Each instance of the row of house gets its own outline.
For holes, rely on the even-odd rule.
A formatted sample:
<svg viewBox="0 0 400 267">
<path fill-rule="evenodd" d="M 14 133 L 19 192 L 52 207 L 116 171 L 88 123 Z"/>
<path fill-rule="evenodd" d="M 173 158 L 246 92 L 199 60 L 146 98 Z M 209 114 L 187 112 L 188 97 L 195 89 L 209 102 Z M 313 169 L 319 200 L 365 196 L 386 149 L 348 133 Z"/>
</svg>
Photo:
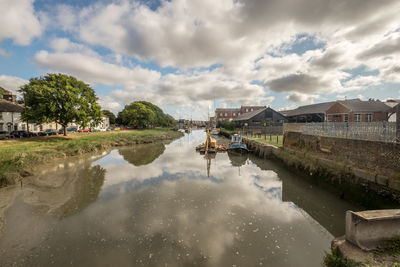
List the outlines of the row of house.
<svg viewBox="0 0 400 267">
<path fill-rule="evenodd" d="M 0 99 L 0 131 L 7 131 L 7 132 L 24 130 L 22 131 L 38 132 L 43 131 L 47 129 L 53 129 L 57 130 L 61 129 L 61 125 L 54 122 L 41 124 L 27 123 L 21 120 L 21 114 L 25 108 L 16 102 L 16 96 L 10 93 L 3 95 L 3 99 Z M 107 129 L 110 125 L 108 116 L 103 116 L 102 122 L 93 129 L 100 130 Z M 76 124 L 72 123 L 68 126 L 74 126 L 78 127 Z"/>
<path fill-rule="evenodd" d="M 386 102 L 371 99 L 367 101 L 363 101 L 359 99 L 351 99 L 349 100 L 341 100 L 316 104 L 301 106 L 295 109 L 278 112 L 269 107 L 263 106 L 243 106 L 239 108 L 227 108 L 229 109 L 217 108 L 215 111 L 215 119 L 217 122 L 227 120 L 236 122 L 238 126 L 258 126 L 281 125 L 284 123 L 292 123 L 297 122 L 301 123 L 308 122 L 367 122 L 390 121 L 396 121 L 395 107 L 400 103 L 400 100 L 390 100 Z"/>
</svg>

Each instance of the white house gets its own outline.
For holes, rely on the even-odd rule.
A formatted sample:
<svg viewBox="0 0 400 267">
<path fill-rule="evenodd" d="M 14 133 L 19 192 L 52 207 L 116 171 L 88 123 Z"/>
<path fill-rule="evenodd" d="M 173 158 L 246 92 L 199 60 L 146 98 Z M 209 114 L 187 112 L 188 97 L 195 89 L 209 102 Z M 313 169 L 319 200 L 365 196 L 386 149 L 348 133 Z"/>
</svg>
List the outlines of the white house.
<svg viewBox="0 0 400 267">
<path fill-rule="evenodd" d="M 0 100 L 0 131 L 8 131 L 8 132 L 20 130 L 27 130 L 27 123 L 22 121 L 21 120 L 21 112 L 23 111 L 23 107 L 17 104 L 7 100 L 1 99 Z M 39 130 L 38 126 L 36 126 L 33 124 L 29 124 L 29 130 L 32 131 L 37 131 Z"/>
</svg>

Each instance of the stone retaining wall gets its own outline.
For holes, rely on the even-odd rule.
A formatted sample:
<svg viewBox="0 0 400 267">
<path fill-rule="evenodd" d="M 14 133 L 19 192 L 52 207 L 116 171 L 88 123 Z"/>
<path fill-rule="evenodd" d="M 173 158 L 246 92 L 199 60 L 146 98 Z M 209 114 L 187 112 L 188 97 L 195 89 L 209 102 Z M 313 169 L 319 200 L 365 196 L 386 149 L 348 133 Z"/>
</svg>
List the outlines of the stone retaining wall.
<svg viewBox="0 0 400 267">
<path fill-rule="evenodd" d="M 333 161 L 340 163 L 348 167 L 355 175 L 371 182 L 375 182 L 382 185 L 387 186 L 393 189 L 400 191 L 400 144 L 383 142 L 358 140 L 316 136 L 292 132 L 287 132 L 284 138 L 284 150 L 293 150 L 315 156 L 316 157 Z"/>
</svg>

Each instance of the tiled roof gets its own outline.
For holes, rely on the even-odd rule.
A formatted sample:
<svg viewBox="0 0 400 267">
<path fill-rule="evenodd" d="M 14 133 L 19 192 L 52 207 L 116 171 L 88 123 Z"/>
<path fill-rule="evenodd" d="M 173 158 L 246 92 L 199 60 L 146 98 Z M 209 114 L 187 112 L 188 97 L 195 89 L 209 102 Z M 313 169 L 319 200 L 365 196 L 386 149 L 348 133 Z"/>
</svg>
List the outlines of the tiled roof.
<svg viewBox="0 0 400 267">
<path fill-rule="evenodd" d="M 264 108 L 259 110 L 254 110 L 254 111 L 242 114 L 236 118 L 235 117 L 234 121 L 238 121 L 247 120 L 257 115 L 267 109 L 268 108 Z"/>
<path fill-rule="evenodd" d="M 362 101 L 360 100 L 356 101 L 352 101 L 346 100 L 348 101 L 337 101 L 354 112 L 385 112 L 389 110 L 390 108 L 384 103 L 378 100 L 374 100 Z"/>
<path fill-rule="evenodd" d="M 19 105 L 18 105 L 6 100 L 0 99 L 0 112 L 22 112 L 24 108 Z"/>
<path fill-rule="evenodd" d="M 293 116 L 309 114 L 314 114 L 325 113 L 335 102 L 331 101 L 333 102 L 328 102 L 316 104 L 301 106 L 293 110 L 291 110 L 281 111 L 282 114 L 288 117 Z"/>
</svg>

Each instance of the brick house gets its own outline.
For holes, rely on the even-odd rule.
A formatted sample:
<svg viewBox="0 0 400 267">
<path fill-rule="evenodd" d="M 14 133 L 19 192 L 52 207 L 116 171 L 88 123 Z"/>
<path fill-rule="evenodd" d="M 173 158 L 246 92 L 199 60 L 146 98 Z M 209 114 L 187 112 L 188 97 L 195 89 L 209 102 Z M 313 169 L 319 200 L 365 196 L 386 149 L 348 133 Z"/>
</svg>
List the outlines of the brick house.
<svg viewBox="0 0 400 267">
<path fill-rule="evenodd" d="M 215 115 L 216 121 L 223 121 L 227 120 L 231 121 L 235 119 L 241 115 L 247 113 L 252 112 L 257 110 L 261 110 L 266 108 L 266 106 L 242 106 L 239 108 L 217 108 L 215 111 Z"/>
<path fill-rule="evenodd" d="M 388 121 L 388 117 L 390 108 L 384 103 L 378 100 L 374 100 L 362 101 L 359 99 L 350 100 L 336 101 L 326 112 L 326 122 L 369 122 Z"/>
</svg>

